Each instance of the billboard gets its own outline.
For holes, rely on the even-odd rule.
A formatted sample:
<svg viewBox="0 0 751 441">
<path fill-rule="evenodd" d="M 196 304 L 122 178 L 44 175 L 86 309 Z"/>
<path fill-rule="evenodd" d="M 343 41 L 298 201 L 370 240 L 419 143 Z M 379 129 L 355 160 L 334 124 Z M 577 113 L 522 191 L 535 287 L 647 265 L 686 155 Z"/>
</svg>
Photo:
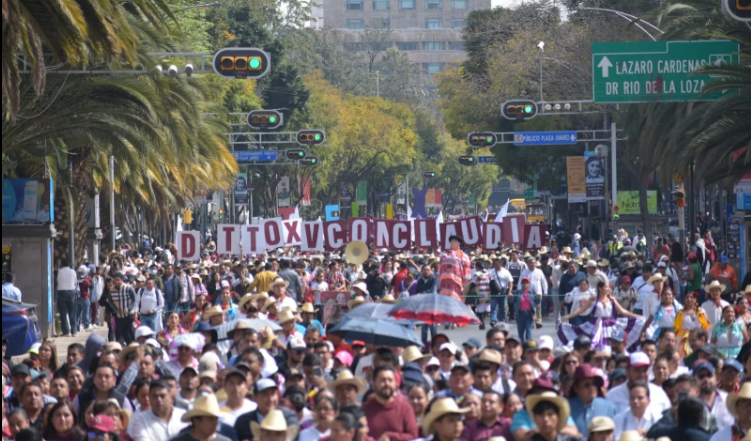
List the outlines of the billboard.
<svg viewBox="0 0 751 441">
<path fill-rule="evenodd" d="M 620 215 L 641 215 L 639 192 L 637 191 L 617 191 L 618 203 L 620 207 Z M 653 190 L 649 190 L 647 193 L 648 214 L 657 214 L 657 192 Z"/>
<path fill-rule="evenodd" d="M 36 223 L 41 224 L 54 223 L 54 182 L 50 179 L 2 179 L 2 224 L 11 224 Z"/>
</svg>

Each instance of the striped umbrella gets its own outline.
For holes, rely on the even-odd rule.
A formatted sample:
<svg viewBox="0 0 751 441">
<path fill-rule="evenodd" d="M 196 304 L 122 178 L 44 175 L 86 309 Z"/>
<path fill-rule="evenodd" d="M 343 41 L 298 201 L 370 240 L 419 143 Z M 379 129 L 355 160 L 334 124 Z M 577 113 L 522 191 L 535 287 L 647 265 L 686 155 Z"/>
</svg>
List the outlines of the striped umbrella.
<svg viewBox="0 0 751 441">
<path fill-rule="evenodd" d="M 381 319 L 386 321 L 397 322 L 401 325 L 409 325 L 420 324 L 420 322 L 415 320 L 399 320 L 393 317 L 389 316 L 389 312 L 393 309 L 394 304 L 380 303 L 367 303 L 359 306 L 347 313 L 344 317 L 344 319 L 366 318 L 367 319 Z"/>
<path fill-rule="evenodd" d="M 400 320 L 415 320 L 429 325 L 446 324 L 448 323 L 460 326 L 467 326 L 471 324 L 478 324 L 480 321 L 473 311 L 463 303 L 450 296 L 439 294 L 423 294 L 410 297 L 401 301 L 390 310 L 389 315 Z"/>
</svg>

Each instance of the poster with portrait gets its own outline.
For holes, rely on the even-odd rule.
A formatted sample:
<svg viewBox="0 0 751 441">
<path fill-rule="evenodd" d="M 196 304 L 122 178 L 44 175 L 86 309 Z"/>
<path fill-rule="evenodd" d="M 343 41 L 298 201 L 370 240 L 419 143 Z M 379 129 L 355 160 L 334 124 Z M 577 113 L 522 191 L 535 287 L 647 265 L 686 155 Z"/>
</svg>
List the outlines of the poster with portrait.
<svg viewBox="0 0 751 441">
<path fill-rule="evenodd" d="M 600 200 L 605 198 L 605 166 L 604 159 L 591 156 L 586 158 L 585 167 L 586 175 L 585 179 L 587 200 Z"/>
<path fill-rule="evenodd" d="M 236 177 L 236 181 L 234 193 L 235 197 L 235 205 L 248 205 L 249 199 L 248 181 L 248 177 L 247 173 L 238 173 Z"/>
<path fill-rule="evenodd" d="M 278 203 L 278 207 L 283 208 L 287 208 L 291 207 L 291 194 L 290 181 L 289 177 L 284 176 L 286 177 L 282 177 L 277 186 Z"/>
<path fill-rule="evenodd" d="M 340 322 L 348 310 L 348 296 L 349 292 L 345 291 L 325 291 L 320 294 L 321 303 L 323 306 L 323 324 L 327 325 Z"/>
</svg>

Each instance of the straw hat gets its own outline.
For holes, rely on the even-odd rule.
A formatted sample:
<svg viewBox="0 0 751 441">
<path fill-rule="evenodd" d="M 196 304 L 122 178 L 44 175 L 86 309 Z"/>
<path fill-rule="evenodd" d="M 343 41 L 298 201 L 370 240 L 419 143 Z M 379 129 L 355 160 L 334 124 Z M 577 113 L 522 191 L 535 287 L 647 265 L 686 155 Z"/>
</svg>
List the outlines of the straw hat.
<svg viewBox="0 0 751 441">
<path fill-rule="evenodd" d="M 378 301 L 379 303 L 390 304 L 395 304 L 398 302 L 397 301 L 393 294 L 388 294 Z"/>
<path fill-rule="evenodd" d="M 432 358 L 432 354 L 424 355 L 417 346 L 408 346 L 404 351 L 402 356 L 405 365 L 412 362 L 417 362 L 421 364 L 425 363 Z"/>
<path fill-rule="evenodd" d="M 128 356 L 136 352 L 141 345 L 137 342 L 133 342 L 123 349 L 118 356 L 118 359 L 120 366 L 126 365 L 125 364 Z"/>
<path fill-rule="evenodd" d="M 284 279 L 278 278 L 271 283 L 270 288 L 271 289 L 273 290 L 276 286 L 281 285 L 283 285 L 285 288 L 289 286 L 289 282 L 282 280 Z"/>
<path fill-rule="evenodd" d="M 492 349 L 484 349 L 480 354 L 478 361 L 491 363 L 500 366 L 502 365 L 502 357 L 501 353 L 496 350 Z"/>
<path fill-rule="evenodd" d="M 221 306 L 215 306 L 211 308 L 205 313 L 205 317 L 207 320 L 215 316 L 224 314 L 224 312 Z"/>
<path fill-rule="evenodd" d="M 348 301 L 348 308 L 351 310 L 367 302 L 365 298 L 361 296 L 358 296 L 353 300 Z"/>
<path fill-rule="evenodd" d="M 276 305 L 276 299 L 270 298 L 268 298 L 265 303 L 262 309 L 262 312 L 267 312 L 270 307 L 274 305 Z"/>
<path fill-rule="evenodd" d="M 559 421 L 557 429 L 560 431 L 567 425 L 567 421 L 570 415 L 570 407 L 567 399 L 564 398 L 553 392 L 544 392 L 539 395 L 529 395 L 526 399 L 526 408 L 530 415 L 533 415 L 533 410 L 538 403 L 543 402 L 549 402 L 557 406 L 559 410 Z"/>
<path fill-rule="evenodd" d="M 109 342 L 107 346 L 108 350 L 114 352 L 119 352 L 123 350 L 123 349 L 122 345 L 118 342 Z"/>
<path fill-rule="evenodd" d="M 279 319 L 279 324 L 284 324 L 288 322 L 296 320 L 296 316 L 294 312 L 290 309 L 284 309 L 284 310 L 280 312 L 278 319 Z"/>
<path fill-rule="evenodd" d="M 332 391 L 336 391 L 339 386 L 348 385 L 354 386 L 357 390 L 358 396 L 364 395 L 368 391 L 368 386 L 367 382 L 363 379 L 352 376 L 354 375 L 347 369 L 343 369 L 339 374 L 335 380 L 327 384 L 327 388 Z"/>
<path fill-rule="evenodd" d="M 642 441 L 643 437 L 636 431 L 623 431 L 618 441 Z"/>
<path fill-rule="evenodd" d="M 594 417 L 590 423 L 587 428 L 588 432 L 591 433 L 611 431 L 615 431 L 615 424 L 611 418 L 605 417 Z"/>
<path fill-rule="evenodd" d="M 262 437 L 262 431 L 279 432 L 286 432 L 286 441 L 292 441 L 297 438 L 298 432 L 298 426 L 288 426 L 283 413 L 279 410 L 275 410 L 269 412 L 260 425 L 255 422 L 251 422 L 251 430 L 254 439 L 260 440 Z"/>
<path fill-rule="evenodd" d="M 713 280 L 712 282 L 707 285 L 704 286 L 704 290 L 707 292 L 710 292 L 710 290 L 715 289 L 724 290 L 725 288 L 726 287 L 717 280 Z"/>
<path fill-rule="evenodd" d="M 573 254 L 573 252 L 571 248 L 569 247 L 564 247 L 562 251 L 561 250 L 561 254 Z"/>
<path fill-rule="evenodd" d="M 249 302 L 253 302 L 254 300 L 253 298 L 254 296 L 250 294 L 246 294 L 246 295 L 242 297 L 239 303 L 239 310 L 243 310 L 245 305 Z"/>
<path fill-rule="evenodd" d="M 751 400 L 751 383 L 745 381 L 739 392 L 735 394 L 729 394 L 727 398 L 727 407 L 729 412 L 737 419 L 739 418 L 737 410 L 737 404 L 739 400 Z"/>
<path fill-rule="evenodd" d="M 213 395 L 208 395 L 197 398 L 191 410 L 183 415 L 181 419 L 182 423 L 190 423 L 193 418 L 200 417 L 213 417 L 221 419 L 227 416 L 226 414 L 222 413 L 219 407 L 216 396 L 212 394 Z"/>
<path fill-rule="evenodd" d="M 657 273 L 648 279 L 647 283 L 650 284 L 654 283 L 655 282 L 663 282 L 668 279 L 665 278 L 665 277 L 658 273 Z"/>
<path fill-rule="evenodd" d="M 751 284 L 747 286 L 746 286 L 745 290 L 741 293 L 745 295 L 751 294 Z"/>
<path fill-rule="evenodd" d="M 200 282 L 202 279 L 200 275 L 196 274 L 195 274 L 190 277 L 192 281 L 193 280 L 198 280 Z"/>
<path fill-rule="evenodd" d="M 318 312 L 318 309 L 315 309 L 312 303 L 304 303 L 300 310 L 301 313 L 309 313 L 314 314 Z"/>
<path fill-rule="evenodd" d="M 263 293 L 259 293 L 251 295 L 251 301 L 256 302 L 260 299 L 264 299 L 265 300 L 269 298 L 269 296 L 267 292 L 261 292 Z"/>
<path fill-rule="evenodd" d="M 540 256 L 545 255 L 549 253 L 549 249 L 545 246 L 543 246 L 543 247 L 539 249 L 538 253 Z"/>
<path fill-rule="evenodd" d="M 423 421 L 423 432 L 427 435 L 433 435 L 432 427 L 435 421 L 445 416 L 454 414 L 463 415 L 469 412 L 469 409 L 460 409 L 454 399 L 448 398 L 436 400 L 431 407 L 431 411 L 425 417 Z M 565 425 L 565 419 L 564 421 L 564 427 Z"/>
</svg>

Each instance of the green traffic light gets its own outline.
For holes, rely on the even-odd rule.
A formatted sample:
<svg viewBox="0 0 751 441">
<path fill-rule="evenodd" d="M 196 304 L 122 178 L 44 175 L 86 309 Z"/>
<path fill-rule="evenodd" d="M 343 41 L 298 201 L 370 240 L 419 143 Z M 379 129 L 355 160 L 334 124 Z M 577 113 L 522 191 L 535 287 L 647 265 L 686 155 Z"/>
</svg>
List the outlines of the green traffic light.
<svg viewBox="0 0 751 441">
<path fill-rule="evenodd" d="M 314 139 L 315 137 L 315 141 L 320 141 L 321 139 L 321 135 L 319 134 L 315 134 Z"/>
<path fill-rule="evenodd" d="M 297 154 L 301 157 L 305 156 L 304 155 L 304 152 L 300 152 Z"/>
<path fill-rule="evenodd" d="M 249 62 L 249 67 L 254 70 L 260 68 L 261 64 L 261 62 L 259 58 L 251 58 Z"/>
<path fill-rule="evenodd" d="M 271 123 L 275 123 L 276 121 L 276 117 L 274 116 L 270 116 L 269 121 Z"/>
<path fill-rule="evenodd" d="M 469 162 L 474 162 L 474 157 L 470 157 L 469 160 Z"/>
<path fill-rule="evenodd" d="M 526 113 L 532 113 L 533 109 L 533 107 L 534 106 L 528 105 L 524 107 L 525 114 Z"/>
<path fill-rule="evenodd" d="M 493 142 L 493 138 L 492 137 L 488 137 L 486 141 L 488 142 L 486 143 L 491 143 Z"/>
<path fill-rule="evenodd" d="M 311 162 L 312 164 L 316 164 L 317 163 L 317 159 L 312 159 Z"/>
</svg>

